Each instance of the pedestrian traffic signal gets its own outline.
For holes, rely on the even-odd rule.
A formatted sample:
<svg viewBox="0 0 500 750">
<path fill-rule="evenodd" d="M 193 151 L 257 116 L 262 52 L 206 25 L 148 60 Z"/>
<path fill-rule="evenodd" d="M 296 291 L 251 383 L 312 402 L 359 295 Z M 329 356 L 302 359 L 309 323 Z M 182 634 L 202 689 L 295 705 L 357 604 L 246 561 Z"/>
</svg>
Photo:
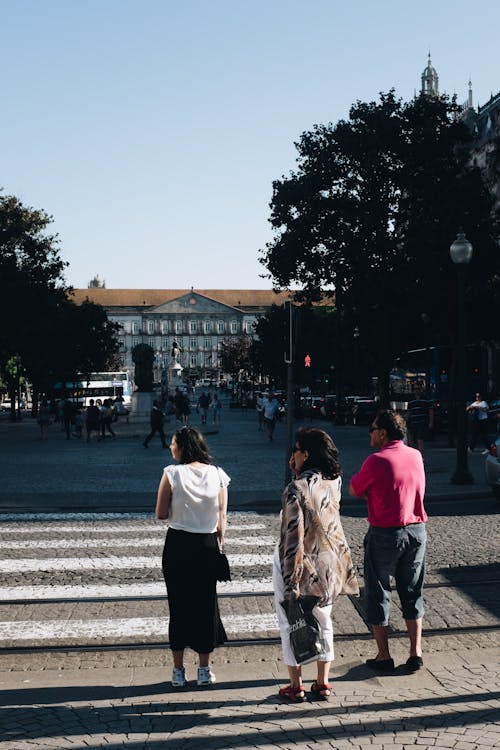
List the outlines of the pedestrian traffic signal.
<svg viewBox="0 0 500 750">
<path fill-rule="evenodd" d="M 304 366 L 308 368 L 312 367 L 311 366 L 311 358 L 309 354 L 306 354 L 304 358 Z"/>
</svg>

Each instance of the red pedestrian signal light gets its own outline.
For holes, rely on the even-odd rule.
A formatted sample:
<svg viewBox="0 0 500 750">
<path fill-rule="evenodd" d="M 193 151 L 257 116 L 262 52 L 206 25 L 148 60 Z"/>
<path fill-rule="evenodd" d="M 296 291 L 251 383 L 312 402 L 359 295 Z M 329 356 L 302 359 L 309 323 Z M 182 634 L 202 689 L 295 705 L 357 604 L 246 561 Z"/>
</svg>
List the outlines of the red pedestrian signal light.
<svg viewBox="0 0 500 750">
<path fill-rule="evenodd" d="M 304 366 L 307 367 L 311 367 L 311 358 L 309 354 L 306 354 L 304 358 Z"/>
</svg>

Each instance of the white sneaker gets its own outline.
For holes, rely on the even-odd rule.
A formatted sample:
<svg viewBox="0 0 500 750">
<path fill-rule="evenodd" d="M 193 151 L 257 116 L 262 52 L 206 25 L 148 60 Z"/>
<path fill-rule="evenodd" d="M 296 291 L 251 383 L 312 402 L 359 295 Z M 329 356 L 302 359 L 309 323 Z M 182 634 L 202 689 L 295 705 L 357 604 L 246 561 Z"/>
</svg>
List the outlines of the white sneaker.
<svg viewBox="0 0 500 750">
<path fill-rule="evenodd" d="M 182 687 L 186 686 L 185 668 L 173 668 L 172 677 L 172 681 L 171 683 L 173 687 Z"/>
<path fill-rule="evenodd" d="M 199 686 L 205 686 L 213 684 L 216 682 L 216 678 L 214 674 L 209 667 L 198 667 L 197 684 Z"/>
</svg>

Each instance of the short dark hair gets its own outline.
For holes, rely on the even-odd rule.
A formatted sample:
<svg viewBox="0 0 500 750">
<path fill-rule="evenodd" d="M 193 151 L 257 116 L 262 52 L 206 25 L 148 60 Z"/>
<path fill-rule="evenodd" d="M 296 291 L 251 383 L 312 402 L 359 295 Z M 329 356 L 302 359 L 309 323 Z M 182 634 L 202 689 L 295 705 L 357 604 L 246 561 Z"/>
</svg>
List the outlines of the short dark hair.
<svg viewBox="0 0 500 750">
<path fill-rule="evenodd" d="M 325 479 L 334 479 L 341 475 L 342 469 L 338 459 L 338 450 L 329 434 L 322 429 L 314 428 L 306 428 L 302 427 L 296 432 L 295 439 L 295 444 L 302 450 L 307 450 L 309 455 L 302 468 L 303 471 L 310 469 L 318 469 Z"/>
<path fill-rule="evenodd" d="M 197 429 L 190 427 L 184 427 L 175 432 L 174 435 L 179 451 L 179 462 L 183 464 L 191 463 L 197 461 L 201 463 L 210 464 L 211 460 L 206 443 L 202 434 Z"/>
<path fill-rule="evenodd" d="M 402 415 L 393 410 L 379 410 L 374 421 L 379 428 L 385 430 L 387 434 L 388 440 L 401 440 L 405 438 L 407 430 L 406 426 L 406 422 Z"/>
</svg>

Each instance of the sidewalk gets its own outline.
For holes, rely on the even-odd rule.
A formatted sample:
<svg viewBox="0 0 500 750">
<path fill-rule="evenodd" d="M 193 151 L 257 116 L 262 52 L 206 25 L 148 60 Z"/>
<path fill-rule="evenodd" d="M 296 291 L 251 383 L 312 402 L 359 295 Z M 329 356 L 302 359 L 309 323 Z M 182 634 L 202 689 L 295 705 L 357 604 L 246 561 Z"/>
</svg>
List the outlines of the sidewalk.
<svg viewBox="0 0 500 750">
<path fill-rule="evenodd" d="M 455 452 L 440 439 L 427 447 L 427 504 L 443 517 L 443 528 L 449 529 L 448 546 L 457 548 L 456 560 L 443 551 L 443 593 L 449 603 L 433 611 L 433 583 L 429 583 L 427 625 L 435 631 L 424 638 L 425 668 L 411 676 L 404 672 L 408 641 L 396 634 L 390 642 L 398 668 L 392 676 L 374 676 L 363 663 L 375 653 L 371 635 L 338 636 L 331 676 L 333 694 L 329 701 L 286 705 L 276 695 L 287 680 L 279 645 L 256 640 L 242 645 L 230 644 L 214 652 L 213 665 L 218 684 L 206 690 L 194 686 L 195 656 L 190 651 L 186 664 L 190 686 L 176 691 L 170 686 L 171 658 L 167 648 L 119 648 L 107 650 L 4 652 L 0 655 L 0 750 L 87 750 L 93 748 L 140 750 L 198 750 L 226 748 L 337 750 L 403 750 L 410 748 L 485 750 L 500 747 L 500 634 L 495 617 L 499 606 L 484 601 L 484 586 L 463 587 L 458 597 L 452 578 L 459 573 L 494 579 L 498 557 L 490 553 L 491 565 L 484 571 L 475 549 L 497 535 L 499 507 L 483 480 L 483 458 L 477 453 L 468 458 L 476 483 L 471 487 L 453 486 L 449 481 L 455 465 Z M 0 420 L 1 483 L 0 512 L 96 511 L 152 511 L 154 507 L 157 483 L 169 455 L 156 440 L 145 450 L 141 444 L 149 425 L 117 423 L 117 440 L 88 444 L 75 440 L 66 441 L 57 425 L 51 425 L 49 442 L 39 442 L 36 423 L 27 418 L 19 425 Z M 230 508 L 276 513 L 284 477 L 284 425 L 277 426 L 275 442 L 271 443 L 258 431 L 254 413 L 225 410 L 220 430 L 207 429 L 210 451 L 232 478 Z M 331 427 L 344 469 L 344 488 L 369 452 L 366 427 Z M 343 504 L 345 516 L 364 518 L 364 502 L 345 497 Z M 304 668 L 304 682 L 309 691 L 314 669 L 310 664 Z M 494 597 L 498 587 L 493 580 L 488 595 Z M 482 603 L 490 617 L 479 616 Z"/>
<path fill-rule="evenodd" d="M 355 650 L 348 644 L 337 645 L 338 654 L 332 673 L 333 693 L 328 703 L 308 699 L 307 703 L 286 705 L 277 696 L 278 687 L 287 682 L 278 647 L 226 648 L 215 651 L 214 665 L 218 683 L 207 690 L 195 687 L 174 690 L 170 685 L 170 658 L 163 652 L 117 654 L 112 667 L 103 667 L 87 655 L 76 668 L 71 666 L 76 657 L 57 655 L 60 666 L 39 671 L 19 671 L 1 674 L 0 747 L 6 750 L 30 750 L 43 748 L 83 750 L 88 748 L 170 750 L 230 748 L 292 748 L 364 750 L 368 747 L 383 750 L 400 750 L 417 747 L 430 749 L 483 750 L 500 747 L 500 648 L 472 648 L 457 652 L 444 651 L 426 656 L 426 669 L 408 676 L 400 666 L 391 676 L 375 677 L 362 662 L 374 649 L 369 640 Z M 304 667 L 304 682 L 308 691 L 314 676 L 313 666 Z M 398 663 L 407 658 L 401 642 L 393 650 Z M 196 675 L 195 665 L 187 662 L 188 679 Z"/>
</svg>

